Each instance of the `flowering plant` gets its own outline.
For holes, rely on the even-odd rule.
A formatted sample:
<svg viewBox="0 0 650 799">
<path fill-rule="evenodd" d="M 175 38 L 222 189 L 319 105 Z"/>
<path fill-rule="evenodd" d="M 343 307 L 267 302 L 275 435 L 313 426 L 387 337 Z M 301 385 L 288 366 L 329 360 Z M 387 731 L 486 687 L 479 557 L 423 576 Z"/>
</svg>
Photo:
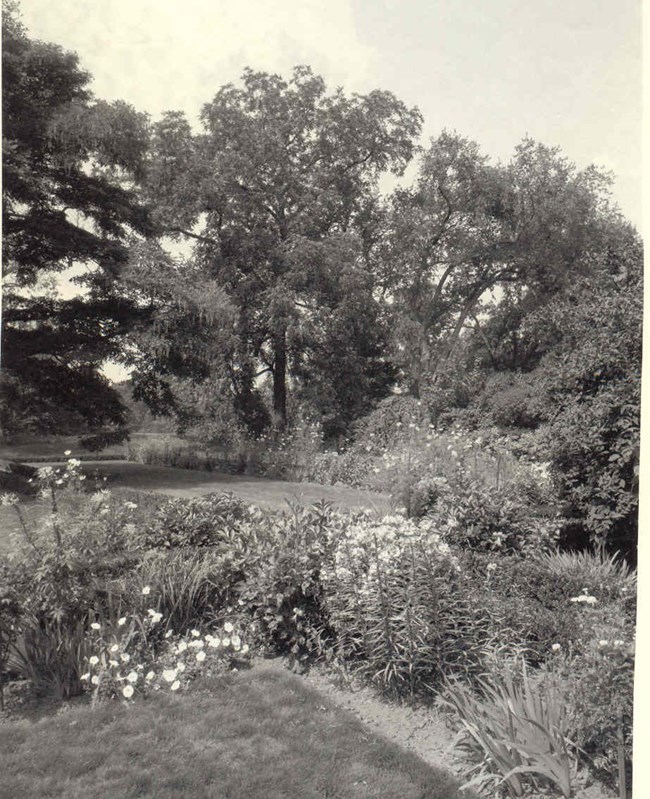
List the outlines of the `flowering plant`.
<svg viewBox="0 0 650 799">
<path fill-rule="evenodd" d="M 187 686 L 196 677 L 236 669 L 247 663 L 250 657 L 250 645 L 244 641 L 244 634 L 239 624 L 227 621 L 208 632 L 193 629 L 178 635 L 168 628 L 161 643 L 156 643 L 154 631 L 163 626 L 163 614 L 149 607 L 145 613 L 121 617 L 114 623 L 97 621 L 91 624 L 92 654 L 87 657 L 87 670 L 81 677 L 83 684 L 91 691 L 95 702 L 104 698 L 121 698 L 128 700 L 160 690 L 176 691 Z M 150 593 L 146 585 L 142 590 L 143 596 L 148 597 Z"/>
</svg>

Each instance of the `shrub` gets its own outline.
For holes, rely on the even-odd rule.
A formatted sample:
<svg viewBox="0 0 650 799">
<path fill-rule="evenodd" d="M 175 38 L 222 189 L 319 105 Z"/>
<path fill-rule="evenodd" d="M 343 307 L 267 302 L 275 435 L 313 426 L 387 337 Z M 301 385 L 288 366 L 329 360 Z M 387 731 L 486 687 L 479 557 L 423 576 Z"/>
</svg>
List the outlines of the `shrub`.
<svg viewBox="0 0 650 799">
<path fill-rule="evenodd" d="M 621 634 L 621 638 L 594 639 L 581 654 L 569 655 L 566 665 L 567 671 L 565 678 L 570 690 L 567 706 L 571 712 L 575 728 L 575 740 L 587 757 L 589 765 L 600 779 L 613 787 L 621 766 L 627 783 L 631 784 L 633 739 L 634 645 L 630 629 L 623 631 L 610 626 L 607 632 L 601 628 L 601 633 L 611 636 Z"/>
<path fill-rule="evenodd" d="M 170 499 L 160 506 L 143 532 L 142 546 L 149 548 L 211 547 L 228 538 L 249 516 L 248 506 L 242 501 L 231 494 L 217 493 L 189 500 L 181 499 Z"/>
<path fill-rule="evenodd" d="M 492 615 L 501 626 L 499 636 L 501 640 L 518 641 L 526 650 L 529 663 L 539 663 L 551 653 L 555 644 L 564 648 L 580 648 L 593 639 L 592 621 L 598 614 L 609 612 L 607 608 L 614 607 L 625 624 L 633 625 L 635 616 L 635 579 L 627 568 L 597 554 L 582 553 L 578 555 L 553 553 L 521 557 L 465 551 L 459 554 L 459 562 L 475 593 L 477 602 L 492 609 Z M 590 607 L 590 623 L 586 625 L 583 603 L 571 600 L 590 596 L 597 600 L 594 607 Z"/>
<path fill-rule="evenodd" d="M 318 653 L 323 638 L 328 638 L 329 622 L 323 605 L 322 570 L 330 559 L 335 542 L 347 523 L 347 516 L 332 512 L 325 503 L 306 509 L 292 505 L 291 512 L 265 516 L 263 536 L 258 536 L 254 546 L 249 549 L 247 561 L 247 578 L 242 588 L 241 600 L 251 613 L 262 641 L 274 651 L 288 655 L 291 661 L 302 664 Z"/>
<path fill-rule="evenodd" d="M 511 487 L 488 487 L 477 481 L 457 474 L 452 482 L 442 479 L 427 482 L 424 487 L 427 492 L 420 500 L 420 506 L 433 521 L 449 543 L 474 550 L 508 553 L 534 553 L 554 548 L 559 534 L 559 520 L 542 516 L 536 508 L 514 492 Z"/>
<path fill-rule="evenodd" d="M 52 692 L 63 698 L 81 691 L 79 680 L 81 662 L 87 647 L 86 632 L 90 623 L 89 608 L 96 612 L 108 602 L 106 583 L 133 568 L 138 558 L 127 550 L 130 509 L 111 506 L 109 492 L 98 492 L 88 496 L 77 490 L 83 482 L 78 460 L 70 459 L 65 469 L 39 469 L 38 485 L 45 502 L 49 502 L 49 513 L 34 525 L 27 524 L 18 504 L 14 506 L 20 520 L 24 538 L 22 550 L 5 571 L 5 581 L 18 606 L 15 637 L 11 645 L 12 665 L 32 682 L 38 693 Z"/>
<path fill-rule="evenodd" d="M 7 669 L 11 653 L 17 637 L 21 609 L 18 596 L 10 582 L 7 565 L 0 563 L 0 710 L 4 710 L 4 691 L 5 673 Z"/>
</svg>

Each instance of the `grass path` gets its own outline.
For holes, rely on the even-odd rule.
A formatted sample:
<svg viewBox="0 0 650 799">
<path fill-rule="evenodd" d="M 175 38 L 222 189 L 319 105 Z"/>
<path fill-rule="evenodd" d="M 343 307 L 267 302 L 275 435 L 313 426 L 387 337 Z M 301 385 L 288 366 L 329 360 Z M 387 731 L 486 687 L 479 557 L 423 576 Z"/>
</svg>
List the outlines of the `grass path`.
<svg viewBox="0 0 650 799">
<path fill-rule="evenodd" d="M 358 509 L 365 508 L 387 511 L 391 505 L 390 497 L 384 494 L 341 486 L 327 486 L 313 483 L 281 481 L 260 477 L 233 475 L 216 472 L 208 472 L 148 465 L 116 460 L 112 461 L 84 461 L 83 471 L 97 473 L 102 477 L 106 477 L 108 488 L 122 487 L 168 494 L 174 496 L 189 498 L 220 491 L 231 492 L 245 501 L 269 509 L 285 508 L 287 499 L 308 505 L 324 499 L 343 509 Z"/>
<path fill-rule="evenodd" d="M 206 680 L 183 695 L 159 694 L 128 707 L 112 702 L 93 710 L 87 706 L 75 706 L 66 712 L 34 722 L 24 719 L 0 723 L 0 798 L 5 799 L 37 799 L 45 797 L 72 799 L 126 799 L 132 797 L 203 799 L 461 799 L 471 799 L 471 795 L 460 795 L 455 778 L 375 735 L 350 714 L 281 669 L 253 671 Z"/>
</svg>

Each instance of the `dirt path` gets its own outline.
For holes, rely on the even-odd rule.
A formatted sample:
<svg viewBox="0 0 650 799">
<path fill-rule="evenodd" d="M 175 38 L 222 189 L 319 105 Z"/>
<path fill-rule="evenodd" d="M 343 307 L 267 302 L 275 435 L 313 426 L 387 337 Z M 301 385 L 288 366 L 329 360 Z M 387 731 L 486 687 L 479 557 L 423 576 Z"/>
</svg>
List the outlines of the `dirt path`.
<svg viewBox="0 0 650 799">
<path fill-rule="evenodd" d="M 441 714 L 434 708 L 416 708 L 383 701 L 370 687 L 335 681 L 332 676 L 317 668 L 312 668 L 307 674 L 299 675 L 304 681 L 341 707 L 351 712 L 375 733 L 416 754 L 430 765 L 450 771 L 460 779 L 470 764 L 460 754 L 451 751 L 454 734 L 446 724 Z M 574 791 L 573 799 L 616 799 L 615 795 L 596 783 Z M 254 668 L 267 669 L 282 669 L 286 667 L 280 658 L 254 660 Z M 550 799 L 555 795 L 544 793 L 544 799 Z M 536 795 L 529 794 L 529 799 L 539 799 Z"/>
</svg>

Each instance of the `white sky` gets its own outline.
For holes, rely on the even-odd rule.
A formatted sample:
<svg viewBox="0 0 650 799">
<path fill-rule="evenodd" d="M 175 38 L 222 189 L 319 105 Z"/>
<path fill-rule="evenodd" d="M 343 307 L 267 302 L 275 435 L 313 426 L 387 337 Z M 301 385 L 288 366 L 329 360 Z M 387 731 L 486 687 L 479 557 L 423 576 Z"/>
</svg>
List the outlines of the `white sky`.
<svg viewBox="0 0 650 799">
<path fill-rule="evenodd" d="M 418 105 L 425 116 L 425 136 L 435 135 L 445 126 L 475 139 L 489 156 L 506 159 L 524 134 L 560 148 L 581 167 L 594 162 L 617 173 L 614 195 L 626 216 L 641 227 L 641 0 L 235 0 L 184 0 L 22 0 L 23 20 L 32 35 L 76 51 L 95 79 L 92 87 L 98 97 L 123 99 L 155 116 L 168 109 L 182 109 L 195 119 L 203 103 L 211 99 L 222 84 L 238 80 L 245 66 L 287 74 L 293 65 L 307 62 L 333 86 L 342 85 L 349 91 L 388 89 L 410 105 Z"/>
</svg>

